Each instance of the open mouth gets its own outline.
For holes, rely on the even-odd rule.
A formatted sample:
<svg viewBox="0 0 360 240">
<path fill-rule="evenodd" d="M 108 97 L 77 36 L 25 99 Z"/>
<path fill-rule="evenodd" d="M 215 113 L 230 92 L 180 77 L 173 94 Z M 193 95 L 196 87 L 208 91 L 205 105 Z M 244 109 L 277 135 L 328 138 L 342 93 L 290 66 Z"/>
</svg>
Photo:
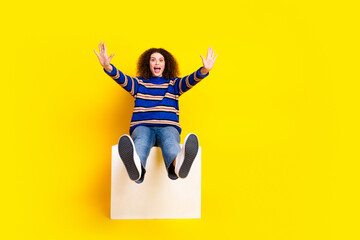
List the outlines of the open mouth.
<svg viewBox="0 0 360 240">
<path fill-rule="evenodd" d="M 155 73 L 160 73 L 161 69 L 162 68 L 159 68 L 155 67 L 154 70 Z"/>
</svg>

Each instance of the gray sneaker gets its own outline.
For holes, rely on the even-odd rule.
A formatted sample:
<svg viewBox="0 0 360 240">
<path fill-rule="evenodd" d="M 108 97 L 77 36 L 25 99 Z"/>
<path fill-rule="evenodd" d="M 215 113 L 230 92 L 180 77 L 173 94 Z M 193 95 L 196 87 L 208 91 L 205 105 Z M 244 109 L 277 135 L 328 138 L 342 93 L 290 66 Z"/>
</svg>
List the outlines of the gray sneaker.
<svg viewBox="0 0 360 240">
<path fill-rule="evenodd" d="M 139 157 L 136 152 L 134 143 L 132 139 L 129 135 L 124 135 L 120 137 L 118 145 L 118 150 L 120 157 L 124 164 L 128 174 L 131 180 L 136 181 L 140 179 L 141 175 L 142 168 L 141 167 L 141 162 Z"/>
<path fill-rule="evenodd" d="M 192 133 L 191 133 L 189 134 L 188 134 L 184 141 L 184 143 L 181 150 L 177 156 L 176 159 L 175 167 L 175 171 L 176 175 L 180 178 L 186 178 L 188 175 L 191 168 L 193 162 L 198 152 L 199 147 L 199 143 L 198 139 L 196 135 Z"/>
</svg>

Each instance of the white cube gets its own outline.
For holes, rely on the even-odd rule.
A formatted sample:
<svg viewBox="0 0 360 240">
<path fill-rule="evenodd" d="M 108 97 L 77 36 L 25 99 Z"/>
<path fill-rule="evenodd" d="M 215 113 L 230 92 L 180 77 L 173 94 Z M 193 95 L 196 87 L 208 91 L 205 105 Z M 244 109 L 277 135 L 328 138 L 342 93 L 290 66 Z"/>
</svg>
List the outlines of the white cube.
<svg viewBox="0 0 360 240">
<path fill-rule="evenodd" d="M 111 219 L 171 219 L 194 218 L 201 218 L 201 149 L 199 146 L 199 151 L 194 161 L 188 176 L 184 179 L 172 180 L 168 178 L 166 169 L 160 147 L 153 147 L 150 152 L 147 162 L 145 178 L 141 184 L 136 183 L 130 179 L 124 165 L 119 156 L 118 151 L 118 145 L 113 145 L 112 150 L 111 192 Z"/>
</svg>

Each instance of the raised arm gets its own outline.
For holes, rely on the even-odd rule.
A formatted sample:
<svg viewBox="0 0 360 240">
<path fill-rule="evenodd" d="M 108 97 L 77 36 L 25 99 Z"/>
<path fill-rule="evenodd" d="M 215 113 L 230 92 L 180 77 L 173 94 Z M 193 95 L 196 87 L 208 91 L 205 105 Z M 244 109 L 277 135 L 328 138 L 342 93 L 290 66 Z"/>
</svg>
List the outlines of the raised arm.
<svg viewBox="0 0 360 240">
<path fill-rule="evenodd" d="M 181 95 L 185 92 L 192 88 L 194 86 L 209 74 L 209 71 L 213 68 L 217 55 L 215 57 L 215 50 L 213 53 L 213 50 L 210 46 L 208 49 L 207 59 L 205 59 L 201 54 L 201 57 L 203 61 L 203 67 L 200 68 L 195 72 L 187 76 L 180 78 L 176 79 L 178 86 L 179 90 L 179 94 Z"/>
<path fill-rule="evenodd" d="M 213 48 L 211 47 L 208 48 L 207 59 L 203 59 L 205 58 L 201 55 L 200 55 L 202 59 L 203 63 L 203 68 L 201 69 L 201 73 L 202 75 L 206 75 L 213 67 L 216 59 L 217 57 L 217 53 L 215 56 L 215 50 L 211 49 Z"/>
<path fill-rule="evenodd" d="M 113 58 L 114 54 L 111 54 L 109 58 L 107 52 L 107 50 L 105 44 L 106 43 L 101 42 L 99 45 L 99 53 L 100 51 L 99 55 L 94 48 L 94 51 L 97 56 L 102 67 L 108 72 L 112 72 L 113 69 L 110 63 L 111 59 Z"/>
<path fill-rule="evenodd" d="M 137 91 L 138 83 L 137 79 L 124 74 L 115 67 L 110 62 L 114 54 L 112 54 L 108 57 L 106 48 L 105 43 L 101 42 L 99 45 L 99 48 L 100 54 L 98 54 L 95 49 L 94 51 L 98 58 L 101 65 L 104 69 L 104 71 L 122 87 L 127 91 L 133 96 L 136 95 Z"/>
</svg>

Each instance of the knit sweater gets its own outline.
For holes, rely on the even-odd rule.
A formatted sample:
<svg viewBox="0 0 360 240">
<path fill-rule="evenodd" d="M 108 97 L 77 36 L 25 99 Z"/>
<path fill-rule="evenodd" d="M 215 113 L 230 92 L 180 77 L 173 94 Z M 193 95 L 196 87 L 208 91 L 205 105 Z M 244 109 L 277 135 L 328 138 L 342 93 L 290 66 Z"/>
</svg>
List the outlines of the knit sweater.
<svg viewBox="0 0 360 240">
<path fill-rule="evenodd" d="M 113 68 L 112 72 L 107 72 L 104 68 L 104 71 L 135 98 L 135 103 L 130 126 L 130 135 L 136 126 L 174 126 L 181 134 L 181 128 L 179 122 L 179 105 L 178 100 L 181 95 L 190 89 L 209 74 L 203 75 L 200 72 L 201 67 L 195 72 L 185 77 L 179 78 L 166 79 L 162 77 L 153 77 L 148 80 L 140 77 L 131 77 L 121 72 L 111 64 Z"/>
</svg>

